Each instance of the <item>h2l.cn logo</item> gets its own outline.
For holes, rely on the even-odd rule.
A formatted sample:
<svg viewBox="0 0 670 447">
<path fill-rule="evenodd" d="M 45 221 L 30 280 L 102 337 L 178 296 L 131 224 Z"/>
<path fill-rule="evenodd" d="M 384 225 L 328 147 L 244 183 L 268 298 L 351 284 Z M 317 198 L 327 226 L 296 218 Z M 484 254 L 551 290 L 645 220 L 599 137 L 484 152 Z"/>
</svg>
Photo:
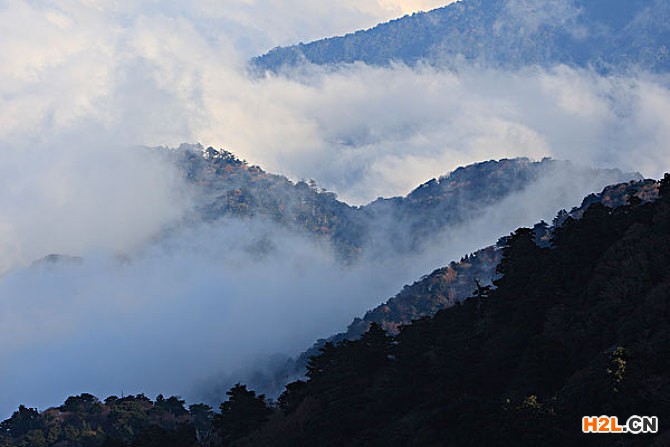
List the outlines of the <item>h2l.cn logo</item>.
<svg viewBox="0 0 670 447">
<path fill-rule="evenodd" d="M 633 434 L 654 433 L 658 433 L 658 417 L 644 416 L 634 416 L 629 417 L 625 424 L 619 425 L 617 416 L 584 416 L 582 419 L 582 429 L 583 433 L 628 433 Z"/>
</svg>

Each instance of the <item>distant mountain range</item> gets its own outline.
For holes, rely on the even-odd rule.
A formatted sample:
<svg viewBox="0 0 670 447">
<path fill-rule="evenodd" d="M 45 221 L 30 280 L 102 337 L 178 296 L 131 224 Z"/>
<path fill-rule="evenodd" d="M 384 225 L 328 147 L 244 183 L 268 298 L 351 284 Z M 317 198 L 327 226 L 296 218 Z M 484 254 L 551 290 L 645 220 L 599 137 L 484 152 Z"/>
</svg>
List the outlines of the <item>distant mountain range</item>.
<svg viewBox="0 0 670 447">
<path fill-rule="evenodd" d="M 194 211 L 180 225 L 198 224 L 203 221 L 213 225 L 224 224 L 227 219 L 256 219 L 265 220 L 302 235 L 330 244 L 343 264 L 408 257 L 412 263 L 422 258 L 428 249 L 439 254 L 436 265 L 445 265 L 405 288 L 387 302 L 381 303 L 387 297 L 379 297 L 379 305 L 351 323 L 347 329 L 330 337 L 329 341 L 353 340 L 365 333 L 374 322 L 391 333 L 419 318 L 430 316 L 471 296 L 478 286 L 489 287 L 495 278 L 495 269 L 500 260 L 500 246 L 485 247 L 456 261 L 441 254 L 452 232 L 473 226 L 477 222 L 492 220 L 488 224 L 495 240 L 500 234 L 494 210 L 519 202 L 548 202 L 553 212 L 561 207 L 557 198 L 571 197 L 567 203 L 578 203 L 578 198 L 609 185 L 602 193 L 589 195 L 580 208 L 558 214 L 554 224 L 559 225 L 569 217 L 579 217 L 588 204 L 596 202 L 617 206 L 627 203 L 629 196 L 636 195 L 645 201 L 654 199 L 654 181 L 642 181 L 640 173 L 626 173 L 616 169 L 595 169 L 547 158 L 537 161 L 521 158 L 482 162 L 459 168 L 437 179 L 432 179 L 417 187 L 404 197 L 380 198 L 364 206 L 351 206 L 337 199 L 336 194 L 318 188 L 314 181 L 291 181 L 284 176 L 269 173 L 238 158 L 229 151 L 198 145 L 183 144 L 177 149 L 155 148 L 150 150 L 174 163 L 197 199 Z M 290 378 L 302 375 L 307 361 L 328 340 L 321 340 L 297 358 L 268 371 L 259 371 L 251 385 L 268 393 L 279 388 Z M 82 258 L 52 254 L 36 262 L 36 266 L 46 267 L 58 263 L 82 263 Z M 550 230 L 539 224 L 536 228 L 539 240 Z M 554 195 L 547 195 L 547 189 L 553 189 Z M 161 237 L 170 238 L 170 230 Z"/>
<path fill-rule="evenodd" d="M 344 263 L 355 263 L 365 256 L 395 257 L 421 253 L 441 233 L 472 224 L 495 208 L 521 201 L 555 201 L 556 197 L 547 197 L 546 183 L 558 191 L 567 184 L 592 191 L 599 185 L 613 184 L 597 194 L 588 194 L 580 207 L 558 212 L 551 226 L 542 222 L 529 232 L 537 249 L 546 250 L 560 233 L 563 241 L 580 228 L 573 223 L 586 215 L 588 206 L 601 206 L 597 219 L 606 219 L 608 212 L 601 205 L 629 209 L 659 198 L 659 184 L 652 180 L 641 180 L 640 174 L 581 167 L 569 162 L 546 159 L 537 162 L 522 158 L 483 162 L 459 168 L 444 176 L 424 183 L 404 197 L 376 200 L 364 206 L 354 207 L 338 200 L 334 193 L 319 189 L 314 181 L 293 182 L 283 176 L 268 173 L 239 159 L 228 151 L 194 145 L 184 145 L 176 149 L 153 149 L 156 155 L 174 163 L 197 198 L 196 208 L 183 224 L 205 222 L 225 225 L 224 219 L 263 219 L 291 230 L 332 244 Z M 334 352 L 331 343 L 341 343 L 339 349 L 345 350 L 361 337 L 365 345 L 374 337 L 386 337 L 375 331 L 382 328 L 404 341 L 410 335 L 414 341 L 405 343 L 427 358 L 432 355 L 416 332 L 428 327 L 430 331 L 458 331 L 441 322 L 440 311 L 455 307 L 477 315 L 492 306 L 481 302 L 500 294 L 494 286 L 505 284 L 500 268 L 511 243 L 509 237 L 504 237 L 494 246 L 486 247 L 436 270 L 404 288 L 395 296 L 353 321 L 344 332 L 318 342 L 295 360 L 288 361 L 276 369 L 260 371 L 246 380 L 254 387 L 274 391 L 308 371 L 311 382 L 296 382 L 288 386 L 275 409 L 266 408 L 264 398 L 240 386 L 227 394 L 232 400 L 247 399 L 266 416 L 275 413 L 281 425 L 293 419 L 290 413 L 304 405 L 303 395 L 322 385 L 314 374 L 315 366 Z M 214 413 L 207 405 L 193 405 L 186 411 L 183 401 L 175 397 L 153 401 L 142 395 L 118 398 L 111 396 L 102 403 L 94 396 L 83 394 L 68 399 L 63 406 L 42 412 L 22 407 L 1 425 L 0 445 L 120 445 L 178 445 L 187 447 L 211 438 L 213 446 L 226 439 L 227 425 L 220 421 L 228 407 L 221 405 L 221 413 Z M 43 268 L 58 263 L 81 263 L 81 258 L 50 254 L 36 264 Z M 309 438 L 322 436 L 318 430 L 300 435 Z M 420 320 L 415 333 L 402 328 L 415 325 Z M 400 355 L 407 355 L 388 352 L 379 359 Z M 563 227 L 571 227 L 571 233 L 561 233 Z M 324 374 L 336 374 L 326 365 Z M 377 355 L 377 347 L 372 347 L 371 358 Z M 579 240 L 589 240 L 590 235 L 581 235 Z"/>
<path fill-rule="evenodd" d="M 182 145 L 179 149 L 157 151 L 162 156 L 167 156 L 174 162 L 197 193 L 198 200 L 196 218 L 212 222 L 225 217 L 254 217 L 268 220 L 299 232 L 331 242 L 342 260 L 350 262 L 363 255 L 367 256 L 419 253 L 440 233 L 480 218 L 485 212 L 516 193 L 531 192 L 541 180 L 557 178 L 568 179 L 566 193 L 579 197 L 609 185 L 643 178 L 637 173 L 627 173 L 614 169 L 593 169 L 547 158 L 537 162 L 522 158 L 483 162 L 459 168 L 438 179 L 433 179 L 421 185 L 404 197 L 380 198 L 364 206 L 355 207 L 338 200 L 335 194 L 318 188 L 314 181 L 292 182 L 283 176 L 268 173 L 258 166 L 252 166 L 227 151 L 195 145 Z M 569 189 L 575 185 L 580 185 L 576 190 Z"/>
<path fill-rule="evenodd" d="M 544 67 L 562 64 L 578 67 L 592 67 L 602 72 L 624 69 L 644 69 L 658 72 L 670 70 L 670 3 L 664 0 L 462 0 L 432 11 L 417 13 L 350 34 L 287 47 L 280 47 L 252 60 L 252 65 L 259 71 L 279 71 L 306 63 L 328 65 L 359 62 L 384 66 L 396 62 L 412 66 L 420 63 L 449 66 L 465 61 L 493 67 L 514 68 L 537 65 Z"/>
</svg>

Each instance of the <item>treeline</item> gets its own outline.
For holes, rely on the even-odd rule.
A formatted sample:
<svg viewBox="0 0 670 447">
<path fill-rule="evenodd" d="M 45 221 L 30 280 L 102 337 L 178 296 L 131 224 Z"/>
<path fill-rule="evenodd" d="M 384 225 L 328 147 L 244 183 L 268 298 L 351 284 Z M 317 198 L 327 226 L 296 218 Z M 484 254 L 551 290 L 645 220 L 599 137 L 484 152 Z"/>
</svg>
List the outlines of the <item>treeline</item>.
<svg viewBox="0 0 670 447">
<path fill-rule="evenodd" d="M 228 400 L 221 404 L 218 413 L 206 404 L 195 404 L 185 408 L 185 401 L 176 396 L 166 398 L 161 395 L 152 400 L 142 394 L 121 397 L 111 396 L 102 401 L 90 394 L 69 397 L 63 405 L 41 412 L 21 405 L 11 417 L 0 423 L 0 447 L 164 447 L 222 446 L 259 428 L 273 411 L 263 395 L 257 396 L 254 391 L 247 390 L 246 386 L 238 384 L 228 392 Z"/>
</svg>

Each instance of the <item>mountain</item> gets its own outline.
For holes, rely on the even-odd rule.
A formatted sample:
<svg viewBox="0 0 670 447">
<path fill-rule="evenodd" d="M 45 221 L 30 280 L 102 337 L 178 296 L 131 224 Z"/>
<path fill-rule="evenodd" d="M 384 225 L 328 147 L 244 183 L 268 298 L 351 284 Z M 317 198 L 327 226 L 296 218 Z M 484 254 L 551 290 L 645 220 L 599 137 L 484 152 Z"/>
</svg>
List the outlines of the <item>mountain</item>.
<svg viewBox="0 0 670 447">
<path fill-rule="evenodd" d="M 194 145 L 182 145 L 179 149 L 157 151 L 160 156 L 169 157 L 177 166 L 198 199 L 195 216 L 211 223 L 223 218 L 257 218 L 269 220 L 296 231 L 332 243 L 342 260 L 351 262 L 364 254 L 371 257 L 398 254 L 420 253 L 440 234 L 481 218 L 488 211 L 515 194 L 525 192 L 532 196 L 541 194 L 540 183 L 551 184 L 551 189 L 563 188 L 563 196 L 579 197 L 608 185 L 641 178 L 639 173 L 625 173 L 615 169 L 593 169 L 547 158 L 537 162 L 522 158 L 483 162 L 459 168 L 438 179 L 433 179 L 421 185 L 404 197 L 380 198 L 364 206 L 353 207 L 337 199 L 336 194 L 318 188 L 314 180 L 293 182 L 282 176 L 268 173 L 239 159 L 228 151 Z M 554 183 L 557 178 L 565 180 Z"/>
<path fill-rule="evenodd" d="M 501 238 L 496 245 L 487 247 L 465 256 L 459 262 L 453 261 L 447 266 L 436 270 L 410 285 L 405 286 L 402 291 L 384 303 L 366 313 L 363 318 L 354 320 L 345 334 L 339 334 L 329 341 L 351 340 L 357 338 L 367 331 L 372 323 L 376 323 L 390 334 L 398 333 L 400 327 L 420 318 L 433 315 L 438 311 L 456 304 L 478 292 L 478 288 L 484 288 L 493 284 L 496 278 L 496 267 L 501 260 L 502 248 L 506 242 L 506 238 Z M 591 205 L 598 204 L 615 209 L 637 201 L 648 203 L 658 199 L 658 185 L 656 181 L 647 179 L 607 186 L 600 193 L 588 195 L 579 206 L 568 212 L 564 210 L 559 211 L 551 227 L 544 222 L 537 223 L 533 229 L 538 246 L 548 246 L 551 236 L 570 219 L 580 219 Z"/>
<path fill-rule="evenodd" d="M 305 371 L 310 358 L 318 354 L 320 349 L 327 343 L 337 343 L 347 340 L 356 340 L 369 330 L 372 324 L 376 324 L 390 334 L 394 335 L 399 333 L 401 327 L 425 317 L 431 317 L 439 311 L 455 305 L 474 295 L 482 295 L 487 294 L 497 277 L 496 269 L 502 258 L 503 247 L 507 242 L 507 238 L 503 237 L 494 245 L 479 250 L 432 272 L 410 285 L 406 285 L 399 293 L 368 312 L 361 318 L 357 318 L 348 326 L 346 331 L 318 341 L 310 348 L 298 356 L 295 361 L 283 364 L 275 371 L 276 377 L 264 378 L 266 382 L 279 383 L 282 378 L 301 377 Z M 570 220 L 580 219 L 591 205 L 600 204 L 610 208 L 617 208 L 639 202 L 648 203 L 657 200 L 659 183 L 648 179 L 607 186 L 599 193 L 586 196 L 579 207 L 574 207 L 570 212 L 563 210 L 559 211 L 551 226 L 543 222 L 538 223 L 532 228 L 538 246 L 548 247 L 553 234 Z M 264 387 L 262 377 L 253 385 Z"/>
<path fill-rule="evenodd" d="M 424 248 L 432 243 L 432 236 L 451 230 L 458 226 L 495 218 L 486 214 L 488 210 L 499 206 L 523 191 L 526 196 L 522 200 L 552 203 L 552 212 L 561 207 L 546 189 L 561 190 L 563 198 L 573 197 L 577 201 L 585 194 L 580 191 L 596 191 L 607 185 L 643 178 L 639 173 L 624 173 L 615 169 L 594 169 L 548 158 L 535 162 L 525 158 L 481 162 L 457 169 L 447 175 L 425 182 L 403 198 L 378 199 L 364 207 L 370 227 L 370 245 L 380 247 L 379 254 L 388 253 L 388 241 L 393 241 L 393 249 L 399 252 L 409 251 L 416 247 Z"/>
<path fill-rule="evenodd" d="M 157 153 L 161 157 L 168 157 L 179 169 L 187 183 L 191 185 L 197 198 L 196 218 L 214 222 L 222 218 L 258 218 L 268 220 L 303 233 L 333 241 L 340 255 L 346 260 L 355 257 L 363 244 L 362 238 L 364 232 L 356 209 L 337 199 L 334 193 L 318 189 L 314 180 L 293 182 L 284 176 L 272 174 L 237 158 L 233 153 L 220 149 L 184 144 L 173 150 L 160 148 Z"/>
<path fill-rule="evenodd" d="M 332 65 L 358 62 L 383 66 L 397 61 L 411 66 L 421 63 L 448 66 L 463 60 L 493 67 L 514 68 L 539 65 L 544 67 L 562 64 L 578 67 L 592 67 L 602 72 L 618 69 L 640 68 L 655 71 L 667 71 L 670 67 L 670 4 L 664 0 L 462 0 L 432 11 L 417 13 L 363 31 L 288 47 L 280 47 L 252 60 L 252 65 L 259 71 L 279 71 L 307 62 L 319 65 Z"/>
<path fill-rule="evenodd" d="M 428 181 L 404 197 L 381 199 L 362 207 L 352 207 L 307 182 L 292 182 L 285 177 L 268 173 L 239 159 L 226 150 L 191 146 L 156 152 L 157 156 L 167 157 L 174 162 L 192 191 L 197 205 L 184 219 L 155 238 L 144 252 L 111 257 L 111 278 L 120 270 L 140 277 L 145 272 L 155 273 L 156 281 L 170 283 L 171 279 L 162 274 L 164 261 L 180 254 L 174 247 L 207 245 L 206 256 L 194 263 L 180 263 L 180 272 L 198 265 L 221 265 L 222 274 L 234 275 L 235 269 L 227 270 L 227 261 L 218 264 L 219 259 L 244 260 L 244 266 L 261 288 L 268 284 L 258 271 L 287 271 L 275 265 L 293 261 L 293 240 L 319 256 L 324 255 L 323 276 L 310 277 L 296 276 L 289 293 L 278 287 L 267 291 L 279 308 L 298 299 L 307 306 L 327 307 L 334 305 L 326 297 L 339 300 L 341 293 L 334 287 L 326 291 L 318 279 L 324 278 L 332 284 L 343 284 L 359 298 L 344 297 L 351 302 L 341 316 L 329 318 L 334 324 L 328 329 L 318 328 L 289 347 L 277 342 L 273 351 L 295 356 L 314 341 L 342 330 L 353 318 L 389 296 L 403 285 L 470 250 L 453 249 L 452 244 L 472 229 L 474 221 L 485 221 L 489 234 L 485 240 L 495 241 L 500 231 L 509 232 L 514 226 L 500 230 L 501 223 L 490 209 L 514 209 L 514 203 L 550 203 L 550 217 L 558 207 L 556 197 L 566 200 L 555 178 L 570 186 L 582 183 L 565 179 L 588 180 L 579 187 L 590 193 L 597 184 L 638 177 L 617 171 L 595 170 L 549 159 L 535 162 L 525 159 L 490 161 L 458 169 L 444 177 Z M 179 297 L 185 307 L 198 306 L 201 296 L 196 291 L 200 284 L 212 284 L 211 291 L 201 297 L 222 306 L 235 299 L 245 302 L 256 293 L 249 281 L 240 280 L 241 290 L 238 297 L 210 280 L 221 278 L 212 273 L 179 289 Z M 95 258 L 85 260 L 82 266 L 71 265 L 66 256 L 55 255 L 38 264 L 29 275 L 37 277 L 47 276 L 72 281 L 65 273 L 98 270 Z M 193 394 L 214 403 L 240 377 L 233 371 L 212 371 Z M 252 242 L 230 251 L 229 239 L 210 239 L 210 235 L 248 225 Z M 292 311 L 288 318 L 316 326 L 307 313 Z M 163 295 L 162 286 L 158 292 L 129 285 L 130 294 Z M 230 338 L 205 342 L 226 352 Z M 54 297 L 85 296 L 86 292 L 71 293 L 59 289 L 52 292 Z M 468 278 L 459 276 L 453 286 L 469 292 Z M 94 338 L 117 332 L 107 327 L 116 325 L 110 321 Z M 279 390 L 287 382 L 279 381 L 260 391 Z M 288 234 L 293 231 L 316 241 L 315 245 Z M 340 265 L 329 256 L 331 243 L 340 257 Z M 444 305 L 437 302 L 425 306 L 431 314 Z M 411 319 L 427 310 L 417 305 L 416 315 L 400 310 Z M 243 375 L 246 382 L 253 378 L 251 369 L 263 365 L 255 364 Z M 303 287 L 311 281 L 314 285 L 314 293 L 305 293 Z M 266 334 L 276 333 L 272 325 L 265 325 Z M 579 189 L 570 191 L 569 198 L 580 195 Z M 278 363 L 277 357 L 270 355 L 267 362 Z M 360 284 L 373 293 L 356 290 Z M 106 265 L 99 272 L 107 278 Z M 477 242 L 467 242 L 473 247 L 482 246 Z M 69 358 L 79 358 L 76 349 Z M 534 220 L 517 217 L 522 223 Z M 199 244 L 192 245 L 194 233 Z M 217 321 L 227 321 L 224 313 Z M 256 317 L 256 309 L 247 314 Z M 555 195 L 546 195 L 550 189 Z"/>
<path fill-rule="evenodd" d="M 666 421 L 670 414 L 670 332 L 668 328 L 670 308 L 670 174 L 660 184 L 660 200 L 646 203 L 638 199 L 615 209 L 593 202 L 579 219 L 568 219 L 552 236 L 548 247 L 539 246 L 532 228 L 519 228 L 505 242 L 494 288 L 485 291 L 486 299 L 474 298 L 403 327 L 397 337 L 390 337 L 376 324 L 358 340 L 326 345 L 308 364 L 308 380 L 290 384 L 280 398 L 275 417 L 252 432 L 240 433 L 236 446 L 259 445 L 370 445 L 545 446 L 666 445 L 670 435 Z M 610 434 L 606 437 L 581 433 L 582 415 L 617 415 L 622 422 L 632 415 L 657 415 L 661 424 L 657 433 L 645 435 Z"/>
</svg>

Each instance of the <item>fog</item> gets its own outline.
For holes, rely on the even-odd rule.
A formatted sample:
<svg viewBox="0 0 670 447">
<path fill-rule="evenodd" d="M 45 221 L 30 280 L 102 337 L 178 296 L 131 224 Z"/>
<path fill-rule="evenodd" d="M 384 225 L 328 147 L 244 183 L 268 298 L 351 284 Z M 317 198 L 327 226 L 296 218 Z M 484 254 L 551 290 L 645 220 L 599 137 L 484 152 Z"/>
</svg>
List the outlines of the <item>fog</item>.
<svg viewBox="0 0 670 447">
<path fill-rule="evenodd" d="M 189 193 L 179 178 L 175 167 L 162 162 L 147 151 L 108 148 L 97 146 L 98 150 L 74 146 L 49 150 L 41 148 L 18 150 L 6 149 L 0 152 L 0 234 L 0 273 L 18 265 L 27 265 L 50 253 L 80 254 L 94 250 L 122 253 L 149 242 L 161 228 L 182 217 L 190 203 Z"/>
<path fill-rule="evenodd" d="M 670 94 L 667 77 L 631 72 L 601 76 L 590 71 L 561 67 L 506 72 L 465 66 L 448 72 L 427 68 L 349 66 L 337 71 L 308 67 L 291 77 L 269 75 L 260 79 L 247 74 L 247 58 L 279 45 L 345 32 L 412 11 L 411 5 L 427 9 L 447 2 L 343 1 L 328 5 L 296 0 L 285 2 L 198 2 L 198 6 L 179 2 L 3 2 L 0 14 L 4 34 L 0 49 L 0 331 L 0 418 L 22 403 L 41 408 L 60 403 L 70 394 L 177 393 L 196 400 L 201 385 L 217 375 L 241 375 L 269 354 L 293 354 L 317 339 L 341 330 L 355 317 L 396 293 L 402 285 L 525 224 L 552 217 L 557 209 L 579 204 L 583 195 L 602 186 L 577 179 L 552 178 L 491 210 L 469 228 L 454 229 L 439 237 L 432 250 L 404 259 L 368 259 L 347 268 L 337 262 L 329 246 L 263 222 L 186 223 L 196 197 L 174 168 L 133 147 L 197 142 L 227 149 L 267 170 L 297 179 L 313 178 L 351 204 L 363 204 L 379 196 L 404 195 L 416 185 L 467 163 L 497 158 L 522 156 L 572 159 L 588 166 L 617 167 L 657 177 L 667 170 L 670 153 Z M 81 262 L 31 264 L 52 252 L 84 258 Z"/>
<path fill-rule="evenodd" d="M 307 85 L 289 97 L 279 92 L 272 103 L 289 102 L 291 111 L 300 115 L 300 128 L 281 126 L 275 135 L 265 140 L 275 130 L 271 125 L 234 143 L 235 147 L 246 148 L 244 141 L 256 140 L 260 146 L 276 148 L 259 156 L 267 166 L 276 166 L 297 177 L 312 176 L 350 202 L 363 203 L 378 196 L 403 194 L 425 179 L 438 176 L 458 166 L 484 160 L 515 156 L 527 156 L 537 159 L 548 156 L 600 167 L 618 167 L 658 178 L 668 166 L 670 126 L 666 118 L 670 103 L 667 79 L 644 74 L 599 76 L 592 72 L 560 66 L 547 71 L 532 68 L 516 72 L 480 69 L 464 66 L 457 72 L 438 72 L 430 68 L 411 69 L 401 66 L 390 69 L 353 66 L 339 72 L 307 79 Z M 288 132 L 307 135 L 289 147 L 281 142 L 293 140 Z M 271 90 L 272 83 L 286 80 L 267 80 L 268 96 L 286 89 Z"/>
<path fill-rule="evenodd" d="M 326 247 L 266 224 L 231 221 L 180 230 L 166 241 L 129 257 L 119 258 L 103 253 L 87 253 L 82 262 L 42 262 L 28 268 L 9 273 L 0 283 L 0 356 L 2 363 L 0 370 L 3 415 L 22 402 L 41 406 L 56 404 L 72 393 L 92 392 L 102 396 L 144 392 L 152 398 L 160 392 L 178 393 L 192 399 L 199 397 L 199 384 L 220 373 L 243 372 L 268 355 L 296 353 L 318 337 L 339 330 L 341 324 L 375 304 L 376 297 L 390 295 L 397 285 L 385 280 L 379 265 L 374 273 L 368 265 L 348 270 L 336 263 Z"/>
</svg>

